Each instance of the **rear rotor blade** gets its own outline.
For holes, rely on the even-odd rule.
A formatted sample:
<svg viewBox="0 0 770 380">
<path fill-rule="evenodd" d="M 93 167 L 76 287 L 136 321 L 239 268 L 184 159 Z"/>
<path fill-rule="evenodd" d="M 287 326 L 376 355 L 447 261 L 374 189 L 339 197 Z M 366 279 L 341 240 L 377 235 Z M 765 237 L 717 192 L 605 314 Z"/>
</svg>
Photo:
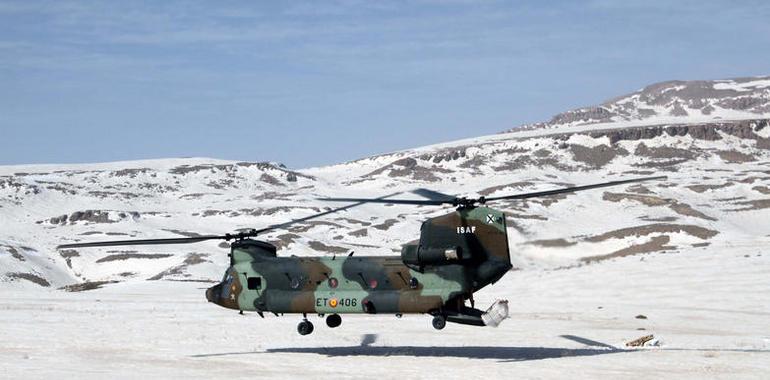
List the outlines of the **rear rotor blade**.
<svg viewBox="0 0 770 380">
<path fill-rule="evenodd" d="M 228 239 L 227 235 L 219 236 L 210 235 L 208 236 L 203 236 L 184 238 L 152 239 L 124 240 L 81 243 L 64 244 L 56 247 L 58 249 L 76 248 L 95 247 L 119 246 L 136 245 L 156 245 L 179 244 L 184 244 L 195 243 L 210 240 L 215 240 L 219 239 L 226 240 Z"/>
<path fill-rule="evenodd" d="M 428 189 L 422 188 L 418 188 L 420 189 L 413 190 L 412 193 L 419 195 L 431 200 L 438 201 L 444 201 L 453 202 L 457 197 L 435 191 Z"/>
<path fill-rule="evenodd" d="M 646 181 L 667 179 L 667 176 L 659 176 L 655 177 L 648 177 L 623 180 L 587 185 L 535 192 L 504 196 L 492 197 L 483 198 L 486 202 L 500 200 L 506 200 L 525 199 L 574 192 L 606 187 L 615 186 L 626 184 Z"/>
<path fill-rule="evenodd" d="M 283 223 L 271 225 L 255 231 L 257 233 L 261 233 L 272 230 L 277 229 L 285 228 L 291 225 L 313 219 L 330 214 L 349 209 L 360 205 L 367 202 L 359 201 L 351 201 L 356 203 L 330 210 L 315 214 L 309 216 L 288 221 Z M 377 201 L 383 200 L 388 197 L 400 194 L 401 193 L 394 193 L 372 200 Z"/>
</svg>

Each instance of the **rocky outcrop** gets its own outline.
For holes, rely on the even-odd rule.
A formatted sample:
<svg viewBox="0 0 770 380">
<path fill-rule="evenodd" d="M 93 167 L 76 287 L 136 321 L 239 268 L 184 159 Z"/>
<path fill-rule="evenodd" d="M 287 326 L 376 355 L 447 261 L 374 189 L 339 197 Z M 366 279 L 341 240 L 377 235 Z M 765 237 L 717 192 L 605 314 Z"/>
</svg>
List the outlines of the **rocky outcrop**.
<svg viewBox="0 0 770 380">
<path fill-rule="evenodd" d="M 647 86 L 638 91 L 609 100 L 597 106 L 584 107 L 557 114 L 549 122 L 526 125 L 523 129 L 542 128 L 552 128 L 560 126 L 586 125 L 599 123 L 652 120 L 672 117 L 681 119 L 685 122 L 688 117 L 711 116 L 715 118 L 726 118 L 737 113 L 743 116 L 740 118 L 761 117 L 770 117 L 770 76 L 707 81 L 666 81 Z"/>
<path fill-rule="evenodd" d="M 603 107 L 588 107 L 574 110 L 559 114 L 553 117 L 548 123 L 554 125 L 580 123 L 590 123 L 608 122 L 612 121 L 614 113 Z"/>
</svg>

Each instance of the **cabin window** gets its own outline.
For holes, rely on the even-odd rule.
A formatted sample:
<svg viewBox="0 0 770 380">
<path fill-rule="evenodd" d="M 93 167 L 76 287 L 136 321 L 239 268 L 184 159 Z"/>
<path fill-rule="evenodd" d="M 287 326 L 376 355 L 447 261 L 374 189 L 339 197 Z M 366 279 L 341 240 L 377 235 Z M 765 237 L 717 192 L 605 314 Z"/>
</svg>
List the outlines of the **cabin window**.
<svg viewBox="0 0 770 380">
<path fill-rule="evenodd" d="M 259 277 L 248 277 L 247 282 L 248 289 L 254 290 L 262 288 L 261 287 L 261 278 Z"/>
</svg>

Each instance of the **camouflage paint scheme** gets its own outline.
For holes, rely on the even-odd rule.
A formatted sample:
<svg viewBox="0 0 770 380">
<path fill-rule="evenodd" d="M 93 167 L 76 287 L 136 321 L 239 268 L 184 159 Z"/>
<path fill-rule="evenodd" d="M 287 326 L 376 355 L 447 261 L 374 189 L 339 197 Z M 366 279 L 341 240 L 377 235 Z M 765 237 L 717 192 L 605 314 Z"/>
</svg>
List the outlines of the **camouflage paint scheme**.
<svg viewBox="0 0 770 380">
<path fill-rule="evenodd" d="M 472 293 L 498 280 L 511 269 L 506 230 L 505 216 L 502 212 L 486 207 L 468 207 L 459 209 L 449 214 L 431 219 L 423 223 L 419 240 L 403 246 L 401 256 L 278 257 L 275 246 L 265 242 L 247 239 L 234 242 L 231 247 L 231 265 L 226 272 L 222 282 L 208 289 L 206 295 L 208 300 L 226 308 L 248 311 L 283 313 L 371 313 L 429 313 L 433 314 L 462 313 L 469 309 L 464 306 L 465 300 L 472 297 Z"/>
</svg>

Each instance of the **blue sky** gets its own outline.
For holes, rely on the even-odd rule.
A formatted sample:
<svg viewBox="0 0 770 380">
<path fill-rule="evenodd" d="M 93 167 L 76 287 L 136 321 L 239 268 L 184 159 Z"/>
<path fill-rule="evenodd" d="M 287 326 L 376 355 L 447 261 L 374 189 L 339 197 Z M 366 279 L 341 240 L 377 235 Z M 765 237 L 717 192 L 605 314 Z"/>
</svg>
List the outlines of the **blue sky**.
<svg viewBox="0 0 770 380">
<path fill-rule="evenodd" d="M 0 2 L 0 164 L 93 162 L 153 158 L 200 156 L 251 161 L 278 161 L 297 168 L 334 163 L 384 152 L 502 131 L 529 122 L 542 121 L 563 110 L 597 103 L 659 81 L 675 79 L 710 79 L 770 74 L 770 3 L 763 1 L 484 1 L 416 1 L 200 2 L 186 1 Z"/>
</svg>

